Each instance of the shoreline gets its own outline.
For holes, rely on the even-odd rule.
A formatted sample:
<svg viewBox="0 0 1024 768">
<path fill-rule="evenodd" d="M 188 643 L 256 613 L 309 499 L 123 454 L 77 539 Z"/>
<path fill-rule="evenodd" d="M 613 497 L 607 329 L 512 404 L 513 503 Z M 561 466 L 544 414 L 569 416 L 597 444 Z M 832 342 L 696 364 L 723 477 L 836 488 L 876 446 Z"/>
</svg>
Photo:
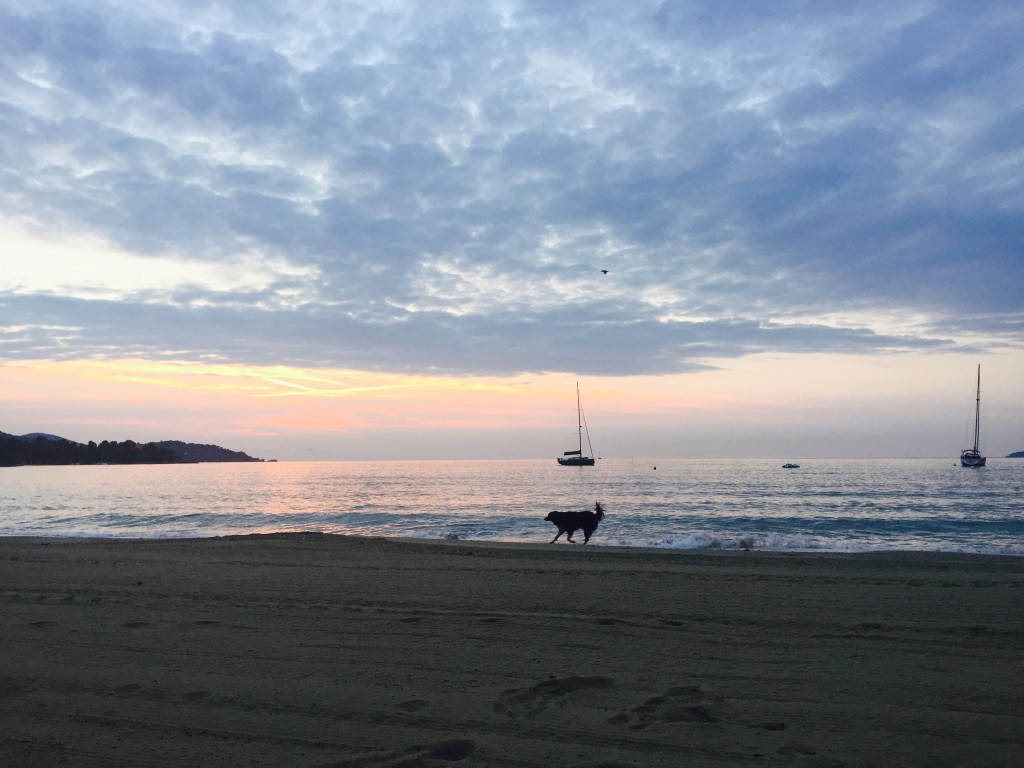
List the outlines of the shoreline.
<svg viewBox="0 0 1024 768">
<path fill-rule="evenodd" d="M 753 555 L 846 557 L 855 556 L 923 557 L 934 556 L 1019 559 L 1024 557 L 1024 548 L 1014 552 L 984 552 L 949 549 L 914 549 L 882 548 L 860 549 L 792 548 L 727 547 L 719 546 L 697 547 L 649 546 L 630 544 L 610 544 L 597 540 L 585 545 L 581 542 L 515 541 L 480 539 L 451 539 L 436 537 L 382 536 L 314 531 L 275 531 L 271 532 L 236 533 L 203 535 L 137 536 L 82 534 L 24 533 L 0 534 L 0 542 L 7 541 L 154 542 L 194 542 L 199 541 L 302 537 L 362 541 L 397 542 L 435 546 L 464 546 L 501 549 L 506 548 L 585 548 L 591 551 L 641 553 L 650 553 L 748 556 Z"/>
<path fill-rule="evenodd" d="M 566 766 L 791 765 L 799 768 L 878 765 L 1015 766 L 1024 745 L 1024 567 L 1016 556 L 926 552 L 841 552 L 707 551 L 279 533 L 186 539 L 97 539 L 54 537 L 0 537 L 0 564 L 5 632 L 0 639 L 0 760 L 3 764 L 341 766 Z"/>
</svg>

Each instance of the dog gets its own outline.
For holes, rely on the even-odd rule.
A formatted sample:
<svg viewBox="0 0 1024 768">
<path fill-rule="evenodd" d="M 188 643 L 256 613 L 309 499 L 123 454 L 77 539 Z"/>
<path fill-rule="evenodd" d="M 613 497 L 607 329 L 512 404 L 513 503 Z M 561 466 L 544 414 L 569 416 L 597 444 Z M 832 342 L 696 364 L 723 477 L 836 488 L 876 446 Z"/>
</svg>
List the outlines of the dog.
<svg viewBox="0 0 1024 768">
<path fill-rule="evenodd" d="M 551 522 L 558 527 L 558 532 L 550 543 L 554 543 L 563 533 L 567 533 L 566 540 L 575 544 L 572 537 L 577 530 L 583 529 L 585 538 L 583 544 L 587 543 L 603 518 L 605 513 L 601 504 L 596 502 L 594 511 L 585 510 L 581 511 L 552 511 L 545 517 L 545 521 Z"/>
</svg>

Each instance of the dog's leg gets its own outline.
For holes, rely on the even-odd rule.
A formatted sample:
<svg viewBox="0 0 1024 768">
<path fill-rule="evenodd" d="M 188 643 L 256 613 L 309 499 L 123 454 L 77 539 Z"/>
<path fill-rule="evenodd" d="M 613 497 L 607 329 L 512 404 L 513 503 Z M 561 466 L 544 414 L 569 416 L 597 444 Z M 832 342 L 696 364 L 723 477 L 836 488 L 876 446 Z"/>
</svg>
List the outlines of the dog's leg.
<svg viewBox="0 0 1024 768">
<path fill-rule="evenodd" d="M 549 543 L 553 544 L 565 531 L 563 529 L 559 529 L 558 533 L 556 535 L 553 540 Z"/>
</svg>

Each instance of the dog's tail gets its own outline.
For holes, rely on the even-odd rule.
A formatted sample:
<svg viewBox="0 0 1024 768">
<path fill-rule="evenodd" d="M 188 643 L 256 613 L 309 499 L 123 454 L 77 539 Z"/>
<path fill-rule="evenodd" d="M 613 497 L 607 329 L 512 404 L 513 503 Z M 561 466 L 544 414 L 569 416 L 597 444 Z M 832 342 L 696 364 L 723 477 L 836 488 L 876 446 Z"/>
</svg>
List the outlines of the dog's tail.
<svg viewBox="0 0 1024 768">
<path fill-rule="evenodd" d="M 596 518 L 598 521 L 602 520 L 605 514 L 604 509 L 600 502 L 595 502 L 595 510 Z"/>
</svg>

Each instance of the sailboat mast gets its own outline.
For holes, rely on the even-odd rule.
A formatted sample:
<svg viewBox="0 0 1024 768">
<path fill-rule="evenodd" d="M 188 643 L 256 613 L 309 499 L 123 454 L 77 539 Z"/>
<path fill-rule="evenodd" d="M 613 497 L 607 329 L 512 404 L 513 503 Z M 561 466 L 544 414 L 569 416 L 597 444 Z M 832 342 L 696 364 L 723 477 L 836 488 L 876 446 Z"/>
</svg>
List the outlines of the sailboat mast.
<svg viewBox="0 0 1024 768">
<path fill-rule="evenodd" d="M 973 449 L 975 453 L 979 452 L 980 415 L 980 363 L 978 366 L 976 400 L 976 411 L 975 434 L 974 445 Z"/>
<path fill-rule="evenodd" d="M 583 410 L 580 404 L 580 382 L 577 382 L 577 436 L 580 441 L 580 456 L 583 456 Z M 980 372 L 981 367 L 979 366 L 979 370 L 978 377 L 982 376 Z M 979 377 L 978 382 L 979 382 L 978 386 L 981 387 L 981 380 Z M 977 441 L 977 433 L 975 433 L 975 441 Z"/>
<path fill-rule="evenodd" d="M 562 456 L 558 458 L 558 463 L 563 466 L 574 466 L 578 467 L 587 466 L 594 466 L 594 458 L 583 454 L 583 447 L 582 436 L 584 429 L 587 429 L 585 418 L 582 409 L 579 384 L 577 381 L 577 449 L 564 452 Z M 590 444 L 589 429 L 587 439 Z M 593 450 L 591 446 L 591 454 L 593 454 Z"/>
</svg>

